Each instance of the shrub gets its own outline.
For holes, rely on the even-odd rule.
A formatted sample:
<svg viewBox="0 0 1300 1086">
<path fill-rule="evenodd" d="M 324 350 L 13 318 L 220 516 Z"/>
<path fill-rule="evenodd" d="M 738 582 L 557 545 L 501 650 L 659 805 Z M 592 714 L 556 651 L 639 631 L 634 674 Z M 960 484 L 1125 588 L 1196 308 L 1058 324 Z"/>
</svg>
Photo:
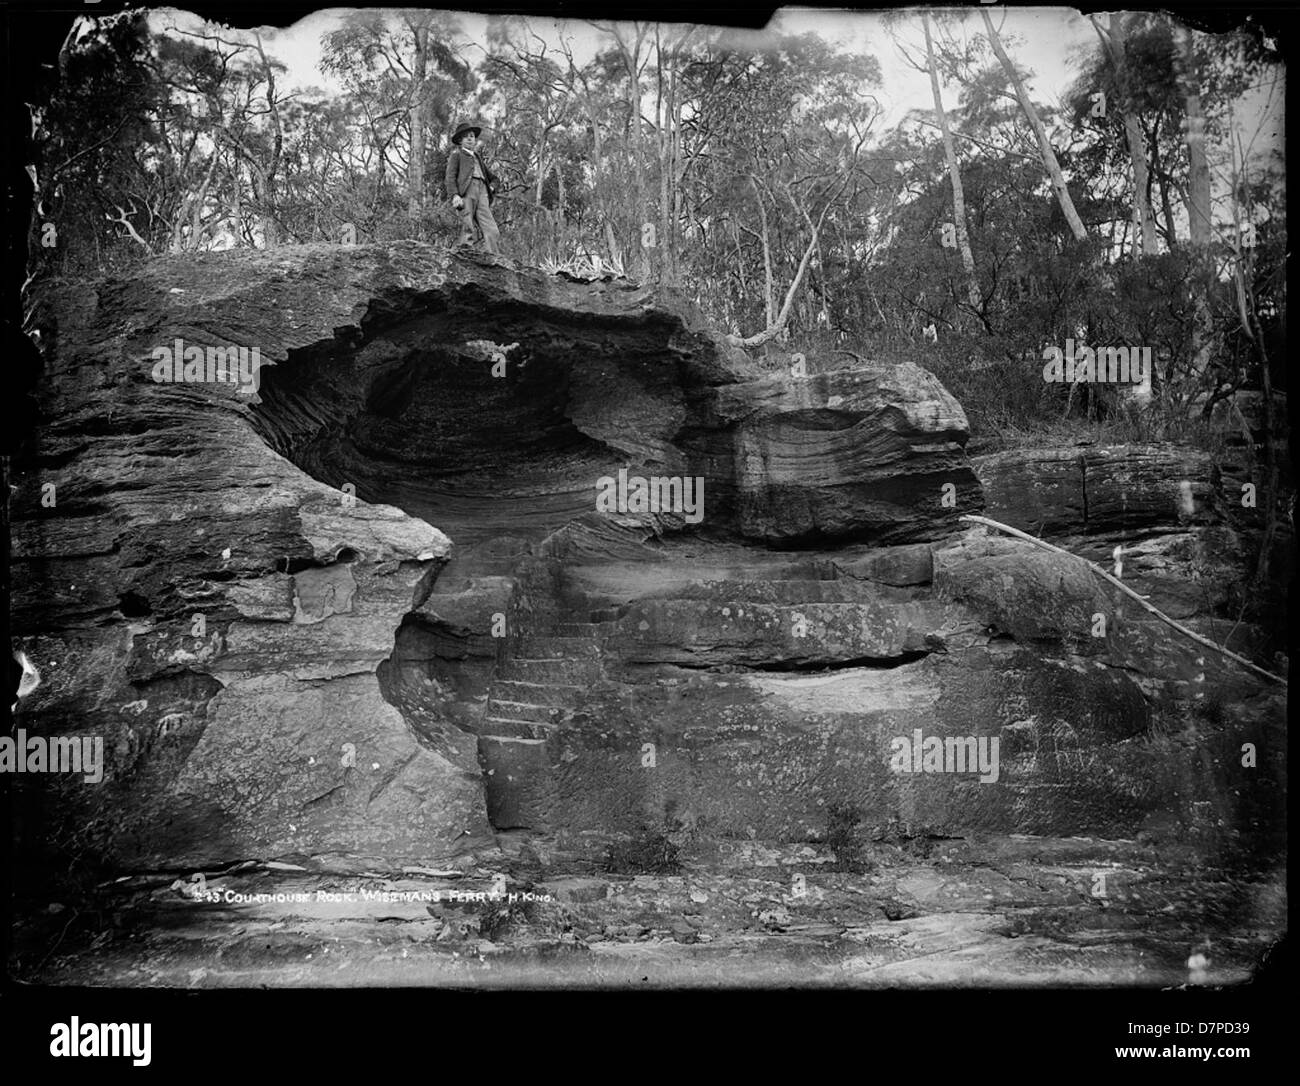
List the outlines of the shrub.
<svg viewBox="0 0 1300 1086">
<path fill-rule="evenodd" d="M 858 835 L 857 828 L 862 816 L 861 807 L 852 803 L 831 803 L 827 809 L 828 828 L 824 838 L 826 845 L 834 851 L 836 859 L 833 869 L 840 872 L 863 873 L 871 867 L 863 854 L 863 844 Z"/>
<path fill-rule="evenodd" d="M 673 842 L 663 828 L 658 828 L 645 824 L 627 842 L 619 842 L 609 846 L 603 866 L 605 871 L 617 874 L 674 874 L 681 870 L 680 855 L 681 847 Z M 673 833 L 677 827 L 670 824 L 664 828 Z"/>
</svg>

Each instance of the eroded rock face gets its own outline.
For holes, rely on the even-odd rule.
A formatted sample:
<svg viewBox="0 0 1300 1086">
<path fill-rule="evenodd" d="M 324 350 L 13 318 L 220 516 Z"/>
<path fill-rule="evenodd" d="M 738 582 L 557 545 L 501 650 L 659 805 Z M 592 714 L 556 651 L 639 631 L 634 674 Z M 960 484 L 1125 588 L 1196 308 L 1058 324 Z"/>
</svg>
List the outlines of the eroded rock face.
<svg viewBox="0 0 1300 1086">
<path fill-rule="evenodd" d="M 983 509 L 1028 530 L 1077 531 L 1096 550 L 1111 532 L 1140 521 L 1143 569 L 1195 612 L 1183 567 L 1161 561 L 1158 540 L 1195 527 L 1199 546 L 1235 529 L 1215 510 L 1213 465 L 1193 463 L 1190 514 L 1163 450 L 993 460 L 972 471 L 961 407 L 916 365 L 869 366 L 800 380 L 761 374 L 675 296 L 621 282 L 575 283 L 413 243 L 345 249 L 316 246 L 157 261 L 131 279 L 48 290 L 39 313 L 50 344 L 41 404 L 45 422 L 16 477 L 14 626 L 45 680 L 18 713 L 29 730 L 107 736 L 106 782 L 95 789 L 54 776 L 20 781 L 30 841 L 66 840 L 71 823 L 96 827 L 86 845 L 124 866 L 196 864 L 255 857 L 344 856 L 371 866 L 426 862 L 490 844 L 494 830 L 553 834 L 581 852 L 613 833 L 671 820 L 713 837 L 819 840 L 832 805 L 855 805 L 868 825 L 906 824 L 914 832 L 1134 833 L 1161 811 L 1233 825 L 1271 823 L 1279 803 L 1279 696 L 1122 604 L 1076 562 L 970 528 L 957 518 Z M 151 351 L 180 337 L 188 346 L 255 346 L 265 364 L 255 396 L 228 384 L 154 383 Z M 679 509 L 601 508 L 597 495 L 619 475 L 702 480 L 701 517 Z M 1236 708 L 1180 751 L 1152 738 L 1211 690 Z M 1270 737 L 1247 799 L 1230 756 L 1245 735 Z"/>
<path fill-rule="evenodd" d="M 1260 628 L 1236 620 L 1248 595 L 1263 603 L 1260 613 L 1268 620 L 1274 604 L 1281 610 L 1294 575 L 1294 537 L 1289 519 L 1280 513 L 1269 532 L 1264 481 L 1244 450 L 1229 443 L 1227 456 L 1220 462 L 1198 449 L 1168 443 L 1149 445 L 1085 445 L 1064 449 L 1019 449 L 975 458 L 972 463 L 982 482 L 988 516 L 1051 541 L 1110 570 L 1119 557 L 1125 581 L 1167 613 L 1217 641 L 1232 637 L 1231 647 L 1245 651 L 1277 648 L 1262 644 Z M 1268 581 L 1253 585 L 1259 550 L 1269 540 Z M 1215 615 L 1234 615 L 1232 621 L 1213 621 Z"/>
<path fill-rule="evenodd" d="M 881 542 L 939 537 L 951 528 L 950 510 L 957 504 L 967 508 L 979 504 L 978 488 L 962 451 L 967 423 L 960 407 L 932 375 L 912 364 L 831 373 L 793 382 L 782 376 L 719 390 L 719 412 L 733 424 L 738 526 L 746 537 L 786 547 L 857 538 Z M 953 502 L 945 507 L 936 499 L 945 483 L 952 485 Z"/>
</svg>

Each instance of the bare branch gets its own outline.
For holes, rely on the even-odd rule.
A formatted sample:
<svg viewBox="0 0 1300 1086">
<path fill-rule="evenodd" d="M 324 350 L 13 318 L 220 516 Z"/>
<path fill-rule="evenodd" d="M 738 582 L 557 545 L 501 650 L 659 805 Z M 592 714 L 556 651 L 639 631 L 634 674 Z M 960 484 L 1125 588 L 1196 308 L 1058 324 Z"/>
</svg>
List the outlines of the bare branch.
<svg viewBox="0 0 1300 1086">
<path fill-rule="evenodd" d="M 125 226 L 129 236 L 142 246 L 148 254 L 153 255 L 153 249 L 149 244 L 137 231 L 127 217 L 126 210 L 114 203 L 115 208 L 118 212 L 118 218 L 108 217 L 111 222 L 118 223 Z"/>
</svg>

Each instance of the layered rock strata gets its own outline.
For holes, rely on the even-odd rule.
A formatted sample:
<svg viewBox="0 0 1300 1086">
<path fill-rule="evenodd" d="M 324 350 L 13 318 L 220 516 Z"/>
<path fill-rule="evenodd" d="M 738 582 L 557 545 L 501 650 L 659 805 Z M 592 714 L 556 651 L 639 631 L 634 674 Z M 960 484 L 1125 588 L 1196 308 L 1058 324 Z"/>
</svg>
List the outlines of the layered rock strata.
<svg viewBox="0 0 1300 1086">
<path fill-rule="evenodd" d="M 832 808 L 915 833 L 1131 834 L 1158 822 L 1271 834 L 1281 803 L 1281 696 L 1146 616 L 1072 561 L 969 527 L 959 516 L 977 511 L 1099 551 L 1123 534 L 1151 587 L 1209 625 L 1242 576 L 1230 495 L 1215 465 L 1176 449 L 1123 447 L 966 460 L 966 417 L 934 377 L 918 366 L 873 364 L 797 378 L 760 371 L 677 296 L 617 280 L 577 283 L 415 243 L 350 248 L 315 246 L 158 260 L 131 278 L 47 287 L 37 313 L 47 343 L 39 429 L 18 467 L 14 517 L 14 629 L 43 678 L 17 715 L 33 733 L 105 736 L 108 755 L 102 786 L 51 774 L 19 782 L 26 842 L 89 849 L 118 866 L 179 866 L 257 857 L 344 858 L 363 867 L 429 862 L 518 834 L 546 834 L 581 852 L 646 823 L 689 828 L 698 839 L 820 840 Z M 154 381 L 157 352 L 181 340 L 186 349 L 246 347 L 262 361 L 255 393 L 231 381 Z M 620 482 L 618 509 L 600 499 L 619 478 L 669 499 L 695 480 L 698 509 L 653 507 Z M 1218 565 L 1204 606 L 1174 538 Z M 1249 739 L 1262 760 L 1246 775 L 1238 751 Z"/>
</svg>

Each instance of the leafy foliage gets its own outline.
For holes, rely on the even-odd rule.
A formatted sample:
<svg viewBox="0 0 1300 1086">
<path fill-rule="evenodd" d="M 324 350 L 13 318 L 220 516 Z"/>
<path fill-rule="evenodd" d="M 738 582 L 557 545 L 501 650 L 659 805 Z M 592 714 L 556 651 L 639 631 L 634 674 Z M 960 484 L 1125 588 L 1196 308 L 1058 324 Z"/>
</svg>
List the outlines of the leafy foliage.
<svg viewBox="0 0 1300 1086">
<path fill-rule="evenodd" d="M 1280 94 L 1281 58 L 1255 25 L 1221 37 L 1195 34 L 1187 54 L 1183 29 L 1163 13 L 1130 14 L 1119 27 L 1121 71 L 1101 32 L 1059 106 L 1036 105 L 1087 237 L 1075 239 L 1018 99 L 976 19 L 935 14 L 934 57 L 957 150 L 950 164 L 928 108 L 880 128 L 880 62 L 841 42 L 775 28 L 753 37 L 705 27 L 598 24 L 599 48 L 582 61 L 569 36 L 517 17 L 491 19 L 482 43 L 470 43 L 456 17 L 403 8 L 351 12 L 323 38 L 321 68 L 345 93 L 293 86 L 258 34 L 208 24 L 184 33 L 138 12 L 86 18 L 61 53 L 58 82 L 38 117 L 40 207 L 30 235 L 34 274 L 79 273 L 172 252 L 324 241 L 455 240 L 460 227 L 441 190 L 450 129 L 459 119 L 480 118 L 500 192 L 493 206 L 511 257 L 531 266 L 666 282 L 684 290 L 738 338 L 766 328 L 773 333 L 763 350 L 774 370 L 803 342 L 920 362 L 934 370 L 963 403 L 978 441 L 1075 418 L 1162 434 L 1239 387 L 1285 388 L 1285 163 L 1241 139 L 1240 111 L 1251 95 Z M 1150 346 L 1159 361 L 1149 404 L 1107 388 L 1050 386 L 1040 379 L 1043 349 L 1066 342 Z M 1188 102 L 1197 95 L 1216 174 L 1215 239 L 1207 248 L 1190 245 Z M 1130 136 L 1142 137 L 1157 246 L 1136 257 Z M 945 237 L 954 217 L 950 172 L 955 165 L 962 181 L 973 276 Z M 914 15 L 899 13 L 885 22 L 897 49 L 921 70 Z M 57 226 L 58 244 L 41 244 L 46 225 Z"/>
</svg>

